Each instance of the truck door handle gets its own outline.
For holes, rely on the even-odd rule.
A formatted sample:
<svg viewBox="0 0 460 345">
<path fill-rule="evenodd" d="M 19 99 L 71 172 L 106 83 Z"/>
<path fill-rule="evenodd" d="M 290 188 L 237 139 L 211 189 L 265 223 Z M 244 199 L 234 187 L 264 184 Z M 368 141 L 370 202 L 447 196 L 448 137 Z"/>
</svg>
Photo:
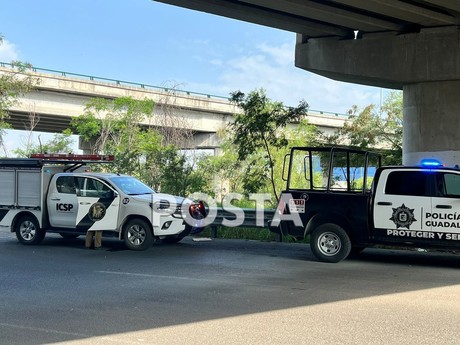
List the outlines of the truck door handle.
<svg viewBox="0 0 460 345">
<path fill-rule="evenodd" d="M 391 206 L 392 204 L 392 202 L 377 202 L 377 205 L 387 206 Z"/>
<path fill-rule="evenodd" d="M 436 208 L 441 209 L 452 209 L 452 206 L 450 205 L 436 205 Z"/>
<path fill-rule="evenodd" d="M 56 201 L 60 201 L 60 198 L 52 198 L 49 200 Z"/>
<path fill-rule="evenodd" d="M 89 202 L 80 202 L 80 205 L 88 205 L 92 203 Z"/>
</svg>

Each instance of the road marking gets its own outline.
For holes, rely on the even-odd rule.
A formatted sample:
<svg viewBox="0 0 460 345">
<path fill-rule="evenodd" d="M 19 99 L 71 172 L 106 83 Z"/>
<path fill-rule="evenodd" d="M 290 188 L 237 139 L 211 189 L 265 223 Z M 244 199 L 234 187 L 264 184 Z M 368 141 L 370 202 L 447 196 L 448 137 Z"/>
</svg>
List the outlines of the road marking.
<svg viewBox="0 0 460 345">
<path fill-rule="evenodd" d="M 197 242 L 208 241 L 212 241 L 212 238 L 204 237 L 194 237 L 193 236 L 192 241 Z"/>
<path fill-rule="evenodd" d="M 134 276 L 140 277 L 155 278 L 173 279 L 184 280 L 199 281 L 214 282 L 220 282 L 220 280 L 205 279 L 201 278 L 181 277 L 177 276 L 157 275 L 148 274 L 134 273 L 126 272 L 104 271 L 95 271 L 96 273 L 109 274 L 117 275 Z"/>
<path fill-rule="evenodd" d="M 217 284 L 230 284 L 242 286 L 262 287 L 266 287 L 265 283 L 260 283 L 256 281 L 247 281 L 248 279 L 252 280 L 253 277 L 249 277 L 236 275 L 228 275 L 216 277 L 216 279 L 209 279 L 197 278 L 185 277 L 162 275 L 147 274 L 126 272 L 106 271 L 94 271 L 97 273 L 117 275 L 121 275 L 135 277 L 140 277 L 160 279 L 174 279 L 179 280 L 190 281 L 207 282 Z M 286 289 L 288 286 L 280 285 L 274 285 L 274 284 L 270 286 L 276 288 Z M 310 290 L 302 286 L 306 283 L 298 283 L 302 285 L 298 289 L 300 290 L 304 289 L 306 290 Z"/>
</svg>

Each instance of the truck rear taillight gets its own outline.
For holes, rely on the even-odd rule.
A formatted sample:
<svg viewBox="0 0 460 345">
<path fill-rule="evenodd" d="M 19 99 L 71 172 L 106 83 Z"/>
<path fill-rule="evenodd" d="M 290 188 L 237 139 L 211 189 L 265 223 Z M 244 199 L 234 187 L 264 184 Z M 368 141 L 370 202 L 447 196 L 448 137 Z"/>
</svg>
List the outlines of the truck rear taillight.
<svg viewBox="0 0 460 345">
<path fill-rule="evenodd" d="M 189 207 L 189 211 L 192 218 L 197 219 L 204 219 L 207 215 L 207 208 L 204 202 L 202 201 L 198 201 L 194 203 L 192 203 Z"/>
</svg>

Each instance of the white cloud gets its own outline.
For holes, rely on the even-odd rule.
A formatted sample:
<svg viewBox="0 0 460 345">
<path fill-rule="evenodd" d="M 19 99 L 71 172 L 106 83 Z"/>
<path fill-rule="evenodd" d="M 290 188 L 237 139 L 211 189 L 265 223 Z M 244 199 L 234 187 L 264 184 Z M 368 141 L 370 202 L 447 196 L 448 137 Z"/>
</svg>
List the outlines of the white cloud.
<svg viewBox="0 0 460 345">
<path fill-rule="evenodd" d="M 257 46 L 258 49 L 263 53 L 265 53 L 272 57 L 278 65 L 283 66 L 292 67 L 294 64 L 294 49 L 292 45 L 286 43 L 279 46 L 271 46 L 266 43 L 264 43 Z"/>
<path fill-rule="evenodd" d="M 19 51 L 16 46 L 7 40 L 4 39 L 2 44 L 0 44 L 0 61 L 5 62 L 9 62 L 13 60 L 18 60 L 19 52 Z"/>
<path fill-rule="evenodd" d="M 220 59 L 212 59 L 209 61 L 211 65 L 217 66 L 221 66 L 223 65 L 223 61 Z"/>
<path fill-rule="evenodd" d="M 220 59 L 218 64 L 211 62 L 214 67 L 218 66 L 220 71 L 219 82 L 211 85 L 192 83 L 187 84 L 187 88 L 202 92 L 227 96 L 230 92 L 238 90 L 246 92 L 261 88 L 265 89 L 272 100 L 281 101 L 286 105 L 295 106 L 303 99 L 310 105 L 310 109 L 345 114 L 354 104 L 363 109 L 366 105 L 374 104 L 379 106 L 381 89 L 379 88 L 335 81 L 294 67 L 294 44 L 285 44 L 274 46 L 267 43 L 263 43 L 256 46 L 252 52 L 243 52 L 239 56 L 228 59 Z"/>
</svg>

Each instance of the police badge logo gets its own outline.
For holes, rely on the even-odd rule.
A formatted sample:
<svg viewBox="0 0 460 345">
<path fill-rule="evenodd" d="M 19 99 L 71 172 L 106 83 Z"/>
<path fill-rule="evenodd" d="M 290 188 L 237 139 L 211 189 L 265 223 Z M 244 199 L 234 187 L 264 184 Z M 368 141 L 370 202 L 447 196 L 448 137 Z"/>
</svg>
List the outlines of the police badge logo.
<svg viewBox="0 0 460 345">
<path fill-rule="evenodd" d="M 414 209 L 411 209 L 402 204 L 402 206 L 395 208 L 391 209 L 393 210 L 392 217 L 390 218 L 395 224 L 397 228 L 401 228 L 399 227 L 410 229 L 410 225 L 415 221 L 417 221 L 414 216 Z"/>
<path fill-rule="evenodd" d="M 89 218 L 93 221 L 98 221 L 102 219 L 105 215 L 106 213 L 106 209 L 105 205 L 99 202 L 95 202 L 90 208 L 88 214 Z"/>
</svg>

